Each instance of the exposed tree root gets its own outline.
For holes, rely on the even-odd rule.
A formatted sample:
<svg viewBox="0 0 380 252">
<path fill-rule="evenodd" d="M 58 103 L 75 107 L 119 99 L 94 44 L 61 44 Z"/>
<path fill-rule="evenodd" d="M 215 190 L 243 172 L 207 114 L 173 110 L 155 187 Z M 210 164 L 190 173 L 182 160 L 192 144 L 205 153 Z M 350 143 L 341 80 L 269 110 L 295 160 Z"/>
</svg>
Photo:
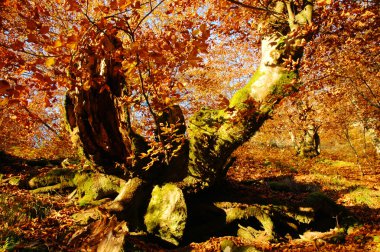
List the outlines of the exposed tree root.
<svg viewBox="0 0 380 252">
<path fill-rule="evenodd" d="M 126 181 L 115 176 L 89 171 L 78 171 L 71 169 L 53 169 L 46 174 L 40 175 L 33 178 L 29 181 L 30 188 L 35 189 L 31 192 L 38 193 L 45 193 L 64 190 L 70 188 L 76 188 L 77 192 L 76 193 L 79 205 L 98 205 L 104 202 L 103 198 L 112 198 L 119 194 Z"/>
<path fill-rule="evenodd" d="M 212 197 L 207 197 L 200 200 L 193 194 L 185 194 L 181 188 L 174 183 L 169 183 L 154 187 L 140 178 L 135 177 L 126 182 L 116 177 L 93 172 L 82 171 L 78 172 L 70 169 L 56 169 L 44 175 L 33 178 L 29 183 L 31 187 L 43 186 L 32 191 L 36 193 L 42 193 L 69 188 L 76 188 L 79 205 L 101 205 L 83 211 L 73 216 L 78 224 L 87 227 L 73 236 L 72 240 L 84 239 L 90 239 L 92 246 L 98 246 L 100 251 L 116 251 L 126 245 L 127 241 L 131 235 L 130 231 L 148 231 L 143 235 L 153 236 L 177 246 L 196 241 L 206 240 L 213 236 L 239 236 L 249 243 L 281 241 L 285 239 L 291 239 L 298 242 L 308 241 L 313 242 L 330 241 L 336 239 L 341 239 L 344 234 L 344 229 L 339 228 L 339 224 L 345 224 L 347 214 L 344 209 L 321 193 L 311 193 L 298 206 L 249 204 L 227 201 L 213 202 Z M 113 216 L 110 223 L 106 220 Z"/>
</svg>

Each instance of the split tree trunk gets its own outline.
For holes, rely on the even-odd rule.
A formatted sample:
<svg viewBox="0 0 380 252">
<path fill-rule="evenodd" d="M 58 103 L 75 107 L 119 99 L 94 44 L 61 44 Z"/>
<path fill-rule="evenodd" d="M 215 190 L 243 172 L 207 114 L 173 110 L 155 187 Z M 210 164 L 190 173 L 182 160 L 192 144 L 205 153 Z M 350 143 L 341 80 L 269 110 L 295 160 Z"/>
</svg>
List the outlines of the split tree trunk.
<svg viewBox="0 0 380 252">
<path fill-rule="evenodd" d="M 78 142 L 87 158 L 97 165 L 103 167 L 106 173 L 115 174 L 127 179 L 138 177 L 145 181 L 142 185 L 154 185 L 172 182 L 186 194 L 191 194 L 212 186 L 226 175 L 229 157 L 236 148 L 246 141 L 258 130 L 281 99 L 294 91 L 298 82 L 298 65 L 303 53 L 303 48 L 311 31 L 312 1 L 306 1 L 303 9 L 297 13 L 290 2 L 278 1 L 273 9 L 274 15 L 262 22 L 261 27 L 263 34 L 261 63 L 249 83 L 233 96 L 227 108 L 222 110 L 202 109 L 190 118 L 186 140 L 184 118 L 178 105 L 154 113 L 159 141 L 164 145 L 171 143 L 170 149 L 164 150 L 163 154 L 154 156 L 159 160 L 153 162 L 149 155 L 141 155 L 148 152 L 148 145 L 144 138 L 132 130 L 128 106 L 122 105 L 119 98 L 130 93 L 128 85 L 124 81 L 123 74 L 113 70 L 118 67 L 117 63 L 100 59 L 94 61 L 92 78 L 105 76 L 108 88 L 93 86 L 88 89 L 80 88 L 68 92 L 65 106 L 69 125 L 73 135 L 80 139 Z M 160 127 L 174 127 L 176 135 L 164 135 Z M 118 198 L 130 202 L 132 196 L 119 195 Z M 116 205 L 112 206 L 108 209 L 117 209 L 121 204 Z M 133 192 L 128 192 L 128 195 L 138 195 Z M 288 19 L 284 20 L 285 13 L 287 13 Z M 140 190 L 137 185 L 133 190 Z M 142 169 L 148 165 L 150 169 Z M 124 193 L 128 190 L 120 190 Z"/>
</svg>

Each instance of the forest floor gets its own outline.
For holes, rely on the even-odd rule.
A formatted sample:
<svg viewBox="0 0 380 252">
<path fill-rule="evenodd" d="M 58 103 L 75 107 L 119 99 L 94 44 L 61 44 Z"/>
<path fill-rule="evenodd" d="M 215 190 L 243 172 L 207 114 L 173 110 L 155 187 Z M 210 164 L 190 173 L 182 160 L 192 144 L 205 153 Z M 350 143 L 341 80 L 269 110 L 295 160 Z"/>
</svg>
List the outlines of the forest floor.
<svg viewBox="0 0 380 252">
<path fill-rule="evenodd" d="M 362 160 L 360 168 L 357 164 L 331 151 L 309 160 L 296 158 L 292 149 L 256 144 L 252 141 L 235 151 L 236 160 L 231 167 L 227 175 L 227 181 L 220 191 L 215 192 L 215 198 L 222 193 L 239 202 L 269 202 L 286 201 L 290 205 L 297 202 L 307 194 L 313 191 L 317 191 L 326 195 L 338 204 L 345 206 L 348 210 L 360 223 L 354 228 L 350 229 L 344 239 L 337 242 L 316 242 L 316 240 L 296 240 L 290 237 L 276 242 L 257 242 L 253 244 L 249 244 L 244 240 L 235 236 L 211 237 L 207 241 L 194 242 L 183 246 L 177 251 L 220 251 L 220 244 L 222 240 L 230 240 L 238 245 L 252 245 L 259 251 L 380 251 L 380 162 L 374 158 L 370 161 Z M 32 251 L 76 251 L 73 237 L 83 232 L 83 227 L 77 225 L 71 216 L 82 209 L 73 201 L 68 199 L 69 192 L 63 192 L 52 195 L 42 194 L 33 194 L 28 191 L 25 183 L 30 177 L 53 168 L 53 165 L 43 167 L 29 166 L 25 164 L 11 165 L 0 165 L 0 251 Z M 157 245 L 137 240 L 131 239 L 136 242 L 137 251 L 169 251 Z M 84 237 L 81 242 L 87 242 Z"/>
</svg>

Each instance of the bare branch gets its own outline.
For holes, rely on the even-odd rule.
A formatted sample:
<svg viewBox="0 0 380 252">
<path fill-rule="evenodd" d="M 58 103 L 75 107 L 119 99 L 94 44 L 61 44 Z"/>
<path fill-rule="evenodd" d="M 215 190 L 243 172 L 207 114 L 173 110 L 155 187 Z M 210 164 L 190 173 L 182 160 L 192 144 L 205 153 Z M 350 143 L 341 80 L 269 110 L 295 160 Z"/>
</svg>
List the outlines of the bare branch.
<svg viewBox="0 0 380 252">
<path fill-rule="evenodd" d="M 156 10 L 165 0 L 163 0 L 159 2 L 155 7 L 151 8 L 151 9 L 139 22 L 133 31 L 134 34 L 136 31 L 148 16 Z"/>
<path fill-rule="evenodd" d="M 29 115 L 31 117 L 34 119 L 36 119 L 48 129 L 56 135 L 61 139 L 62 138 L 60 134 L 54 129 L 46 122 L 36 114 L 32 112 L 25 106 L 21 106 Z"/>
<path fill-rule="evenodd" d="M 234 0 L 226 0 L 228 1 L 235 4 L 243 7 L 246 8 L 258 11 L 262 11 L 267 12 L 273 14 L 278 14 L 277 12 L 267 9 L 269 8 L 264 8 L 250 5 Z"/>
</svg>

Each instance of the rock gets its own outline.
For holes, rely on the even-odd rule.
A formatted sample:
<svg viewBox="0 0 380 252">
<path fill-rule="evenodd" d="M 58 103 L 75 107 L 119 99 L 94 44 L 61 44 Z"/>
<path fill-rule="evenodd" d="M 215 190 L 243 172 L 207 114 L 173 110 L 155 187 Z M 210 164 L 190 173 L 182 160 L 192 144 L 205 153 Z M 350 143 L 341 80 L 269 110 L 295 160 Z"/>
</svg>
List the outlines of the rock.
<svg viewBox="0 0 380 252">
<path fill-rule="evenodd" d="M 144 218 L 144 222 L 148 232 L 157 236 L 163 240 L 168 242 L 174 245 L 178 245 L 183 236 L 187 219 L 187 207 L 182 190 L 175 185 L 170 183 L 161 186 L 155 186 L 152 192 L 151 199 L 148 206 L 147 212 Z"/>
</svg>

